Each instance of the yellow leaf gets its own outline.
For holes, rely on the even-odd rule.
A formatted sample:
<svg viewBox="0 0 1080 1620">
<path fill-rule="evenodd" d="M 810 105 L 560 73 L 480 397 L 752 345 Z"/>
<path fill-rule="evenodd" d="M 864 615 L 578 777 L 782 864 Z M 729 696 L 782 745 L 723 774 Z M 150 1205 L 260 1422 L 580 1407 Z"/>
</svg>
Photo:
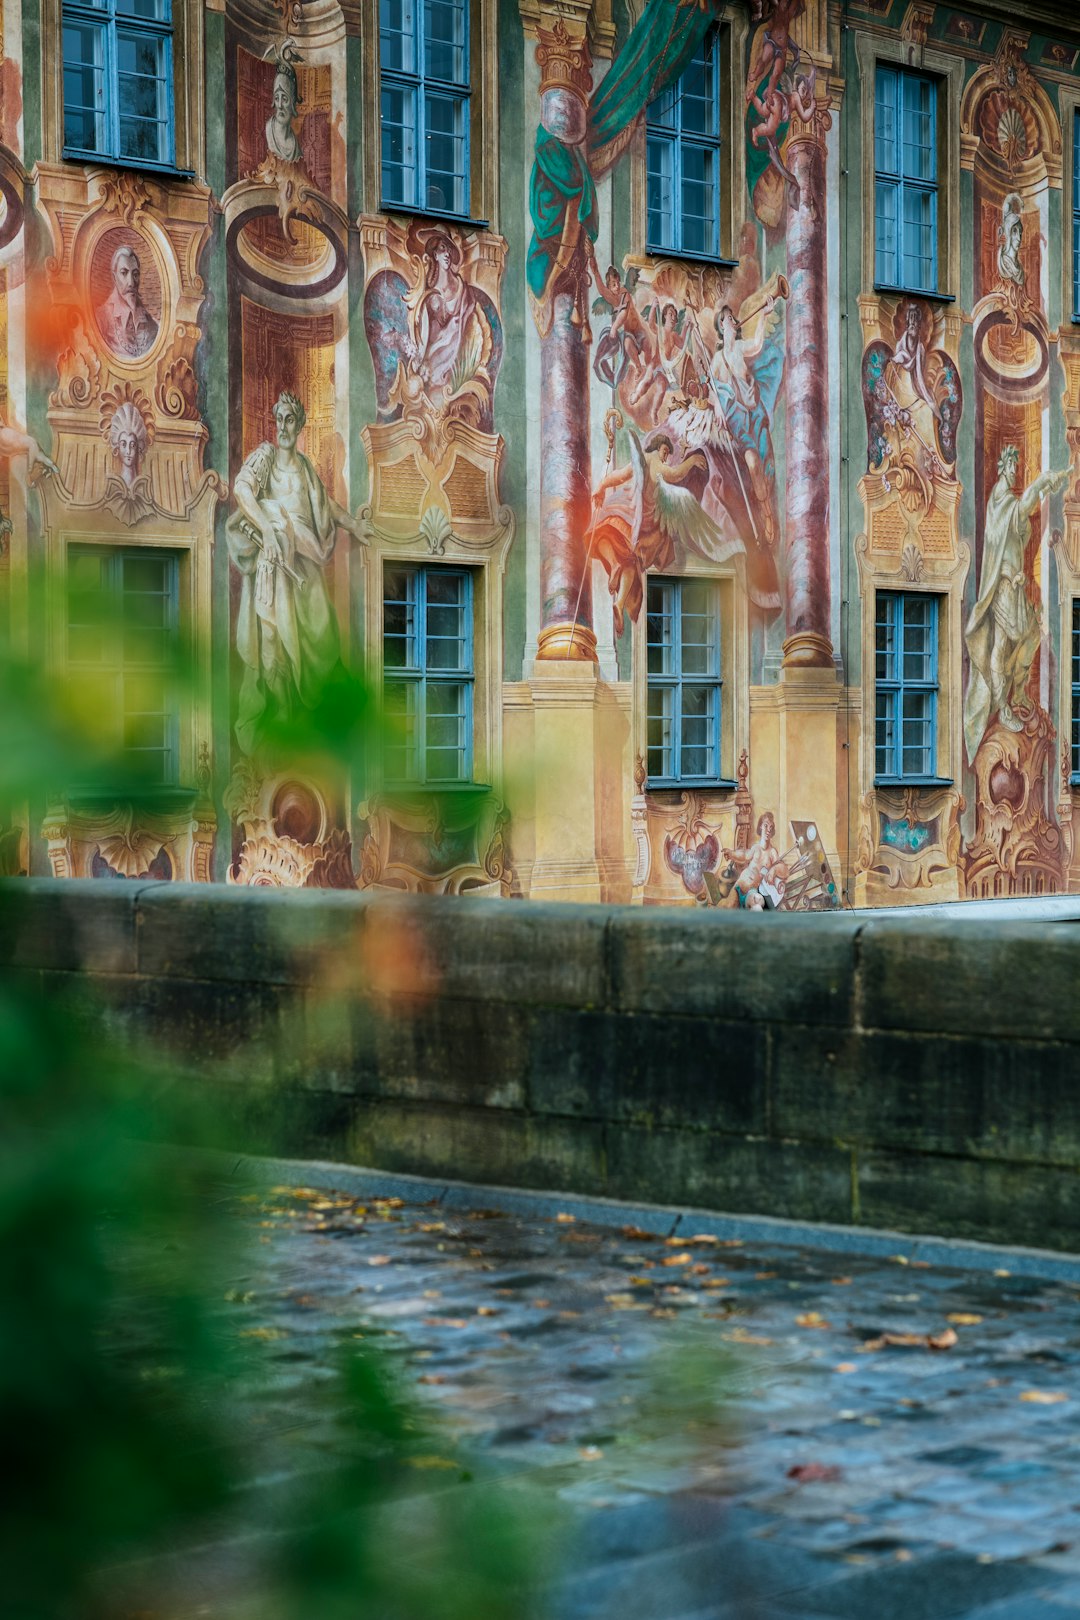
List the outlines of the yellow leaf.
<svg viewBox="0 0 1080 1620">
<path fill-rule="evenodd" d="M 817 1312 L 812 1311 L 796 1316 L 796 1325 L 809 1329 L 828 1330 L 832 1324 Z"/>
<path fill-rule="evenodd" d="M 661 1264 L 666 1267 L 671 1267 L 692 1264 L 692 1258 L 689 1252 L 684 1252 L 666 1257 L 662 1260 Z"/>
<path fill-rule="evenodd" d="M 849 1374 L 855 1372 L 857 1368 L 855 1363 L 847 1362 L 843 1362 L 836 1365 L 834 1370 L 838 1373 L 843 1374 Z"/>
<path fill-rule="evenodd" d="M 1066 1402 L 1069 1398 L 1065 1392 L 1059 1391 L 1029 1390 L 1021 1393 L 1019 1397 L 1020 1401 L 1033 1404 L 1048 1405 Z"/>
<path fill-rule="evenodd" d="M 573 1214 L 561 1212 L 556 1214 L 555 1219 L 557 1223 L 571 1223 L 575 1222 L 576 1218 Z"/>
<path fill-rule="evenodd" d="M 767 1346 L 773 1343 L 772 1339 L 764 1336 L 751 1334 L 744 1328 L 738 1327 L 720 1336 L 726 1341 L 750 1345 Z"/>
<path fill-rule="evenodd" d="M 948 1314 L 947 1319 L 949 1323 L 956 1325 L 971 1326 L 978 1325 L 983 1321 L 983 1317 L 977 1314 L 960 1312 Z"/>
<path fill-rule="evenodd" d="M 483 1317 L 493 1317 L 499 1314 L 497 1308 L 489 1306 L 479 1306 L 477 1309 L 477 1315 Z"/>
</svg>

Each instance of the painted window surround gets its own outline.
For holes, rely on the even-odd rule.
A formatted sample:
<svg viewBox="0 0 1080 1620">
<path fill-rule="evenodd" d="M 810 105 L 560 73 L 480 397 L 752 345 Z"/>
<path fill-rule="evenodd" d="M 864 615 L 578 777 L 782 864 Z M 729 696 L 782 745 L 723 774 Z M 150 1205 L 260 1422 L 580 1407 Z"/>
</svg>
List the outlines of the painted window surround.
<svg viewBox="0 0 1080 1620">
<path fill-rule="evenodd" d="M 422 534 L 413 542 L 388 539 L 373 527 L 362 557 L 365 611 L 362 645 L 366 650 L 366 673 L 372 691 L 382 690 L 383 592 L 386 566 L 439 566 L 470 571 L 472 601 L 472 783 L 492 787 L 498 792 L 502 771 L 502 706 L 504 628 L 503 589 L 505 570 L 514 532 L 512 523 L 487 542 L 469 543 L 450 533 L 442 543 L 443 549 L 434 557 Z M 452 783 L 445 791 L 455 791 Z"/>
<path fill-rule="evenodd" d="M 722 712 L 724 699 L 723 684 L 724 652 L 722 632 L 721 587 L 717 581 L 681 576 L 650 575 L 646 583 L 646 663 L 654 645 L 666 647 L 672 667 L 663 673 L 646 670 L 647 700 L 664 691 L 670 694 L 669 718 L 671 725 L 671 771 L 651 775 L 655 752 L 651 738 L 645 759 L 650 770 L 647 781 L 652 789 L 668 787 L 714 787 L 722 783 L 719 768 L 723 755 Z M 684 620 L 688 613 L 686 587 L 706 589 L 708 640 L 697 643 L 699 648 L 709 647 L 715 658 L 715 668 L 697 672 L 682 669 L 682 655 L 685 645 Z M 684 745 L 682 738 L 683 723 L 690 718 L 684 710 L 683 693 L 687 687 L 710 692 L 709 714 L 705 716 L 710 734 L 704 743 Z M 656 587 L 663 587 L 667 594 L 666 608 L 670 610 L 670 641 L 658 644 L 648 642 L 648 629 L 653 610 L 651 598 Z M 687 756 L 704 749 L 712 756 L 714 770 L 695 773 L 687 768 Z"/>
<path fill-rule="evenodd" d="M 165 659 L 140 662 L 127 656 L 126 644 L 120 647 L 120 657 L 73 657 L 72 636 L 79 626 L 69 594 L 67 608 L 65 666 L 74 679 L 107 683 L 112 689 L 109 711 L 123 723 L 131 712 L 126 704 L 131 685 L 146 675 L 163 681 L 163 707 L 138 711 L 145 718 L 163 720 L 160 745 L 130 743 L 121 733 L 118 749 L 133 762 L 140 752 L 162 755 L 162 771 L 155 785 L 165 788 L 177 786 L 179 761 L 177 743 L 180 703 L 168 675 L 169 664 L 178 654 L 182 645 L 179 618 L 179 556 L 172 547 L 133 550 L 122 543 L 114 548 L 82 547 L 101 564 L 100 600 L 106 611 L 105 628 L 97 631 L 111 642 L 110 622 L 120 626 L 128 601 L 134 596 L 152 595 L 162 597 L 166 610 L 163 624 L 147 627 L 160 630 L 168 644 Z M 128 588 L 127 563 L 143 559 L 164 565 L 165 590 L 149 592 Z M 70 570 L 73 548 L 69 545 L 67 555 Z M 93 618 L 82 626 L 94 630 Z"/>
<path fill-rule="evenodd" d="M 471 93 L 470 102 L 470 219 L 461 223 L 476 223 L 497 230 L 499 145 L 498 100 L 498 21 L 497 0 L 470 0 L 469 24 Z M 384 208 L 381 192 L 381 135 L 380 96 L 381 73 L 379 60 L 380 0 L 361 0 L 361 36 L 365 44 L 363 55 L 363 142 L 362 213 L 391 212 L 427 217 L 425 209 Z M 457 216 L 438 214 L 429 217 L 454 220 Z"/>
<path fill-rule="evenodd" d="M 205 673 L 209 665 L 210 619 L 210 562 L 199 536 L 193 534 L 189 542 L 172 535 L 137 532 L 126 535 L 118 549 L 115 528 L 77 530 L 73 527 L 47 536 L 47 663 L 57 673 L 66 668 L 68 604 L 68 547 L 99 547 L 111 555 L 119 549 L 129 553 L 167 554 L 176 559 L 178 576 L 176 602 L 180 646 L 190 648 L 197 677 L 191 702 L 179 706 L 176 716 L 176 784 L 191 789 L 197 781 L 199 740 L 210 735 L 210 705 Z"/>
<path fill-rule="evenodd" d="M 1070 744 L 1070 783 L 1074 786 L 1080 784 L 1080 597 L 1071 597 L 1070 654 L 1069 663 L 1071 680 L 1066 680 L 1070 690 L 1070 726 L 1067 734 Z"/>
<path fill-rule="evenodd" d="M 1080 326 L 1080 244 L 1077 240 L 1080 212 L 1074 205 L 1074 187 L 1077 181 L 1078 157 L 1077 142 L 1080 138 L 1080 87 L 1059 86 L 1058 91 L 1062 139 L 1062 310 L 1065 321 Z"/>
<path fill-rule="evenodd" d="M 133 160 L 100 158 L 102 166 L 121 168 L 150 168 L 165 179 L 175 173 L 205 178 L 205 142 L 206 138 L 204 8 L 202 0 L 172 0 L 172 39 L 174 166 L 145 165 Z M 42 0 L 41 30 L 43 40 L 53 44 L 42 51 L 42 159 L 48 164 L 64 162 L 63 25 L 63 0 Z"/>
<path fill-rule="evenodd" d="M 749 611 L 745 577 L 745 559 L 739 554 L 721 566 L 688 555 L 677 577 L 712 580 L 718 587 L 720 615 L 721 683 L 719 778 L 712 790 L 735 791 L 736 764 L 750 740 L 750 652 Z M 647 612 L 644 605 L 636 623 L 632 623 L 632 700 L 631 723 L 634 757 L 648 758 Z M 676 783 L 659 786 L 647 782 L 645 792 L 678 793 L 685 789 Z"/>
<path fill-rule="evenodd" d="M 75 158 L 121 164 L 143 165 L 167 171 L 174 169 L 174 99 L 173 32 L 170 6 L 162 18 L 144 16 L 132 8 L 129 0 L 105 0 L 104 4 L 88 3 L 84 0 L 64 0 L 61 48 L 66 57 L 70 33 L 96 36 L 101 59 L 101 107 L 73 104 L 73 111 L 92 112 L 102 126 L 103 144 L 83 147 L 68 141 L 67 104 L 65 99 L 65 149 Z M 162 124 L 157 141 L 155 156 L 124 152 L 124 118 L 121 113 L 119 41 L 122 37 L 158 48 L 155 80 L 160 86 L 159 118 L 153 120 L 147 115 L 132 116 L 131 122 Z M 92 69 L 95 65 L 84 57 L 81 66 Z"/>
<path fill-rule="evenodd" d="M 862 192 L 863 203 L 862 258 L 862 291 L 876 290 L 875 270 L 876 248 L 874 226 L 875 168 L 874 124 L 876 69 L 878 64 L 907 68 L 938 80 L 937 113 L 938 156 L 937 291 L 928 293 L 910 289 L 917 296 L 952 300 L 960 293 L 960 218 L 959 195 L 960 153 L 960 106 L 965 67 L 963 58 L 927 47 L 913 51 L 900 36 L 858 31 L 854 41 L 859 70 L 857 85 L 848 86 L 848 94 L 859 94 L 861 105 Z M 886 292 L 908 289 L 881 288 Z"/>
<path fill-rule="evenodd" d="M 384 705 L 388 688 L 415 693 L 414 719 L 416 728 L 412 769 L 400 774 L 384 771 L 386 786 L 392 790 L 423 786 L 436 790 L 473 784 L 473 689 L 476 663 L 473 618 L 473 570 L 449 569 L 437 564 L 385 562 L 384 572 Z M 430 774 L 427 727 L 430 710 L 429 699 L 438 688 L 446 692 L 457 688 L 461 705 L 455 713 L 464 721 L 464 742 L 460 749 L 460 768 L 453 776 Z M 440 606 L 431 602 L 433 580 L 440 575 L 461 581 L 458 604 L 442 604 L 443 613 L 456 609 L 465 645 L 461 661 L 455 666 L 442 666 L 431 659 L 428 648 L 429 608 Z M 415 660 L 387 667 L 385 657 L 385 611 L 389 604 L 412 606 L 412 633 L 404 637 L 406 651 L 415 648 Z M 386 583 L 389 570 L 412 578 L 405 597 L 387 598 Z"/>
<path fill-rule="evenodd" d="M 875 67 L 875 270 L 877 285 L 904 287 L 914 291 L 938 293 L 938 260 L 939 154 L 937 136 L 937 107 L 940 86 L 936 78 L 881 62 Z M 908 171 L 906 135 L 909 103 L 920 94 L 927 104 L 918 111 L 929 120 L 930 140 L 919 148 L 927 157 L 926 174 Z M 924 245 L 924 272 L 913 282 L 903 268 L 910 263 L 907 210 L 908 198 L 913 195 L 927 206 L 928 216 L 922 227 L 930 238 Z M 879 228 L 879 198 L 882 193 L 891 200 L 895 238 L 892 254 L 886 258 Z M 878 124 L 885 125 L 887 140 L 878 144 Z M 890 144 L 894 157 L 886 161 Z"/>
<path fill-rule="evenodd" d="M 668 155 L 671 204 L 669 212 L 659 211 L 655 220 L 647 209 L 650 220 L 645 250 L 653 255 L 693 253 L 702 257 L 719 257 L 725 174 L 723 129 L 730 119 L 725 118 L 724 95 L 730 88 L 722 70 L 724 29 L 714 24 L 703 37 L 700 63 L 691 64 L 704 66 L 711 81 L 709 128 L 694 132 L 684 129 L 683 90 L 688 71 L 665 93 L 669 100 L 669 115 L 665 118 L 659 109 L 662 98 L 653 99 L 646 111 L 646 145 L 653 143 Z M 695 247 L 687 244 L 687 217 L 682 210 L 686 159 L 692 152 L 711 160 L 711 167 L 712 244 Z M 708 216 L 696 216 L 704 226 Z"/>
<path fill-rule="evenodd" d="M 411 186 L 416 195 L 411 199 L 388 188 L 385 168 L 381 176 L 381 202 L 385 210 L 417 208 L 458 218 L 469 216 L 471 204 L 471 85 L 470 0 L 448 0 L 439 9 L 450 10 L 460 28 L 460 39 L 448 43 L 458 58 L 458 74 L 440 79 L 429 73 L 429 5 L 416 4 L 411 29 L 386 29 L 398 42 L 399 63 L 392 67 L 386 66 L 386 53 L 381 56 L 380 95 L 400 95 L 403 104 L 412 101 L 414 163 L 398 165 L 402 193 Z M 434 138 L 428 124 L 429 104 L 433 100 L 454 110 L 459 129 L 443 132 L 451 142 L 461 139 L 461 167 L 443 171 L 453 182 L 452 201 L 442 208 L 433 208 L 428 199 L 435 171 L 428 163 L 428 143 Z M 380 0 L 380 48 L 382 52 L 382 6 L 387 0 Z M 380 129 L 385 141 L 385 117 L 381 114 Z M 406 123 L 395 126 L 404 131 Z M 407 58 L 411 46 L 412 61 Z"/>
<path fill-rule="evenodd" d="M 745 209 L 745 131 L 741 119 L 746 68 L 745 55 L 749 27 L 746 10 L 729 5 L 719 14 L 720 102 L 720 203 L 719 260 L 705 262 L 732 263 L 737 256 L 737 234 Z M 629 156 L 630 213 L 629 252 L 648 253 L 649 257 L 679 259 L 679 254 L 647 250 L 647 176 L 645 123 L 643 119 L 631 144 Z M 641 0 L 637 0 L 629 7 L 631 27 L 643 11 Z M 695 255 L 692 262 L 703 262 Z"/>
<path fill-rule="evenodd" d="M 884 683 L 875 671 L 875 735 L 873 741 L 875 764 L 875 786 L 937 785 L 940 781 L 937 771 L 939 737 L 937 716 L 940 702 L 940 613 L 941 599 L 936 592 L 912 592 L 901 590 L 878 590 L 875 594 L 875 626 L 883 621 L 886 601 L 895 603 L 893 626 L 896 637 L 894 652 L 896 676 Z M 903 765 L 904 744 L 905 698 L 910 691 L 930 695 L 930 716 L 927 731 L 930 754 L 930 770 L 922 772 L 908 772 Z M 904 666 L 905 650 L 905 621 L 910 605 L 926 601 L 930 608 L 928 617 L 932 640 L 930 673 L 921 680 L 908 680 Z M 896 732 L 892 762 L 900 768 L 880 771 L 877 753 L 876 722 L 882 707 L 883 686 L 895 699 L 891 719 Z"/>
</svg>

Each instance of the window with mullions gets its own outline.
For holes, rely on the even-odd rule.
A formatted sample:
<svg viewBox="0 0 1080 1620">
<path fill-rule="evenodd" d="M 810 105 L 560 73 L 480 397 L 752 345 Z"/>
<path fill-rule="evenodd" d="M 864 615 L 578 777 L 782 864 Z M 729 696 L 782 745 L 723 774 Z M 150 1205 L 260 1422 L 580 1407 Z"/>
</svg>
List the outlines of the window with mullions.
<svg viewBox="0 0 1080 1620">
<path fill-rule="evenodd" d="M 708 30 L 679 80 L 648 104 L 646 117 L 647 183 L 647 245 L 650 251 L 716 257 L 720 256 L 721 160 L 721 113 L 719 28 Z"/>
<path fill-rule="evenodd" d="M 721 635 L 719 586 L 713 580 L 651 578 L 647 582 L 647 768 L 649 785 L 706 784 L 720 781 L 721 707 Z"/>
<path fill-rule="evenodd" d="M 385 565 L 383 601 L 383 668 L 384 700 L 391 736 L 383 761 L 388 781 L 435 785 L 472 780 L 472 719 L 474 674 L 471 576 L 466 570 Z"/>
<path fill-rule="evenodd" d="M 1080 783 L 1080 598 L 1074 598 L 1072 604 L 1071 650 L 1071 774 L 1073 783 Z"/>
<path fill-rule="evenodd" d="M 909 70 L 878 64 L 875 82 L 875 278 L 877 285 L 926 292 L 938 291 L 938 178 L 937 83 L 932 79 Z"/>
<path fill-rule="evenodd" d="M 133 775 L 147 785 L 175 785 L 178 781 L 178 718 L 175 680 L 179 647 L 179 566 L 176 554 L 158 550 L 116 551 L 89 545 L 69 545 L 67 553 L 66 667 L 98 714 L 115 727 L 116 746 Z"/>
<path fill-rule="evenodd" d="M 171 0 L 65 0 L 63 7 L 64 154 L 165 167 L 174 165 L 172 33 Z"/>
<path fill-rule="evenodd" d="M 1072 270 L 1073 292 L 1073 318 L 1080 321 L 1080 109 L 1076 109 L 1073 115 L 1072 218 Z"/>
<path fill-rule="evenodd" d="M 470 56 L 468 0 L 380 0 L 381 187 L 382 205 L 462 216 L 469 215 Z"/>
<path fill-rule="evenodd" d="M 926 593 L 878 593 L 876 606 L 875 679 L 875 779 L 885 782 L 930 781 L 937 779 L 938 629 L 938 599 Z"/>
</svg>

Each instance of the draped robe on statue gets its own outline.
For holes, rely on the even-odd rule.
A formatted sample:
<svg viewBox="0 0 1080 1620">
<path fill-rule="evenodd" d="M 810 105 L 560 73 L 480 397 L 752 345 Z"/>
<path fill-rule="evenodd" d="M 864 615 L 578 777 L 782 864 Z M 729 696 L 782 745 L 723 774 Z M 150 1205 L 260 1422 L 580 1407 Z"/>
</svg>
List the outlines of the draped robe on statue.
<svg viewBox="0 0 1080 1620">
<path fill-rule="evenodd" d="M 275 446 L 265 442 L 247 457 L 234 484 L 268 514 L 277 531 L 285 566 L 260 563 L 263 552 L 242 512 L 233 512 L 225 527 L 231 558 L 243 579 L 236 629 L 236 647 L 244 666 L 236 726 L 237 739 L 244 754 L 254 752 L 270 713 L 284 719 L 315 707 L 341 662 L 338 627 L 324 572 L 334 550 L 338 521 L 321 477 L 307 457 L 296 451 L 294 468 L 284 474 L 277 470 Z"/>
<path fill-rule="evenodd" d="M 1024 555 L 1031 533 L 1031 517 L 1059 476 L 1053 473 L 1043 473 L 1024 491 L 1017 495 L 1004 475 L 999 477 L 987 502 L 980 593 L 964 633 L 972 665 L 964 705 L 964 730 L 968 759 L 973 762 L 992 715 L 1008 704 L 1014 687 L 1022 689 L 1033 662 L 1041 634 L 1038 615 L 1028 596 L 1024 571 Z"/>
</svg>

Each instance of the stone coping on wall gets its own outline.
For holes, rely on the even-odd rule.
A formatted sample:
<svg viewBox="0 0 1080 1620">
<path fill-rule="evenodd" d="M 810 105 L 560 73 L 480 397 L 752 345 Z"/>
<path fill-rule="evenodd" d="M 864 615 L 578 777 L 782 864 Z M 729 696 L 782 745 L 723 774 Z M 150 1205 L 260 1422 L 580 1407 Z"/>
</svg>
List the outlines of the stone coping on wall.
<svg viewBox="0 0 1080 1620">
<path fill-rule="evenodd" d="M 342 1159 L 391 1171 L 1007 1242 L 1080 1250 L 1080 928 L 1080 902 L 1048 901 L 1036 918 L 987 905 L 976 928 L 939 913 L 779 916 L 303 891 L 36 879 L 5 884 L 0 963 L 33 993 L 73 992 L 80 1013 L 121 1041 L 153 1039 L 169 1050 L 184 1084 L 216 1084 L 228 1144 L 239 1150 Z"/>
</svg>

